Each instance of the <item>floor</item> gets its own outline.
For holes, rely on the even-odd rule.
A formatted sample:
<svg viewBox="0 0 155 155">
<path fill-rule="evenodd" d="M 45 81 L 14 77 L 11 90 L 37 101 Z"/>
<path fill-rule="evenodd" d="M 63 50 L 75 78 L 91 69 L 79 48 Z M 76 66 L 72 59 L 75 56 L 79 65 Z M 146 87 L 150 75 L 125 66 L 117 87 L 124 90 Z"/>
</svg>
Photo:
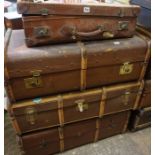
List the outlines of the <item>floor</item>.
<svg viewBox="0 0 155 155">
<path fill-rule="evenodd" d="M 124 134 L 111 137 L 100 141 L 96 143 L 85 145 L 81 147 L 76 148 L 57 155 L 151 155 L 151 129 L 149 128 L 148 128 L 135 132 L 131 133 L 129 132 Z M 16 139 L 14 131 L 12 127 L 8 116 L 6 112 L 5 114 L 5 124 L 4 128 L 5 130 L 4 134 L 5 142 L 5 155 L 21 155 L 20 149 L 19 148 L 16 142 Z"/>
</svg>

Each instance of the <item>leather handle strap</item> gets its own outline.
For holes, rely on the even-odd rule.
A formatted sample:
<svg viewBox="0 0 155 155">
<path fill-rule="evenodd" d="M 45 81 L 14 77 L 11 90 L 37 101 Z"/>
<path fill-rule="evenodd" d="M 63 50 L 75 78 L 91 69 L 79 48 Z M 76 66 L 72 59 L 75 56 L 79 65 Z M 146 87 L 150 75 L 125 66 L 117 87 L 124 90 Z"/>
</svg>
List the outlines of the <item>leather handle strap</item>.
<svg viewBox="0 0 155 155">
<path fill-rule="evenodd" d="M 62 32 L 63 34 L 68 36 L 72 36 L 73 39 L 76 39 L 76 37 L 88 37 L 86 38 L 96 36 L 101 34 L 101 33 L 105 31 L 104 28 L 105 27 L 101 25 L 97 25 L 95 30 L 89 31 L 90 32 L 86 31 L 84 32 L 80 31 L 77 31 L 79 30 L 75 27 L 65 26 L 62 28 Z"/>
<path fill-rule="evenodd" d="M 63 126 L 64 124 L 64 118 L 63 105 L 63 99 L 61 95 L 59 95 L 58 98 L 58 113 L 60 126 Z"/>
<path fill-rule="evenodd" d="M 72 35 L 75 36 L 85 37 L 89 37 L 96 36 L 102 33 L 104 30 L 100 25 L 96 30 L 89 32 L 78 32 L 77 30 L 73 31 L 72 30 Z"/>
<path fill-rule="evenodd" d="M 78 46 L 80 47 L 81 53 L 81 73 L 80 77 L 81 75 L 80 80 L 81 78 L 80 83 L 80 87 L 81 91 L 86 89 L 86 81 L 87 67 L 87 53 L 86 49 L 84 45 L 84 43 L 80 42 L 78 42 Z"/>
</svg>

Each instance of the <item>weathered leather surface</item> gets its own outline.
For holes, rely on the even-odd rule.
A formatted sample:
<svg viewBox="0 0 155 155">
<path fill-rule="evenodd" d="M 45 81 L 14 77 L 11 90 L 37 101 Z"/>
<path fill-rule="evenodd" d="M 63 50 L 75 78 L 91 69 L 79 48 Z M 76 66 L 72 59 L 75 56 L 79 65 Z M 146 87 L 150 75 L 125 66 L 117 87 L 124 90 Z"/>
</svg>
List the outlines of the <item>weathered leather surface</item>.
<svg viewBox="0 0 155 155">
<path fill-rule="evenodd" d="M 12 88 L 12 92 L 14 96 L 15 100 L 19 100 L 29 98 L 40 97 L 45 95 L 49 95 L 59 93 L 72 91 L 80 89 L 81 85 L 81 52 L 79 44 L 76 43 L 38 47 L 32 48 L 27 48 L 24 42 L 24 34 L 23 30 L 17 30 L 13 32 L 8 49 L 6 53 L 6 60 L 5 62 L 9 77 L 9 81 L 7 81 Z M 132 37 L 134 38 L 121 39 L 107 40 L 103 41 L 85 42 L 84 46 L 87 52 L 87 59 L 86 82 L 86 88 L 92 88 L 122 82 L 137 80 L 139 79 L 147 50 L 147 46 L 146 41 L 137 36 Z M 24 79 L 31 78 L 32 76 L 32 71 L 36 70 L 40 70 L 40 76 L 42 80 L 43 86 L 38 88 L 26 89 Z M 126 62 L 133 64 L 133 69 L 130 74 L 120 75 L 120 67 Z"/>
<path fill-rule="evenodd" d="M 135 33 L 136 21 L 136 17 L 113 17 L 111 16 L 102 18 L 102 17 L 96 17 L 70 16 L 55 16 L 52 15 L 48 16 L 23 16 L 23 22 L 25 33 L 25 38 L 27 46 L 30 47 L 42 45 L 61 43 L 67 43 L 80 41 L 97 40 L 109 39 L 118 38 L 123 38 L 132 37 Z"/>
</svg>

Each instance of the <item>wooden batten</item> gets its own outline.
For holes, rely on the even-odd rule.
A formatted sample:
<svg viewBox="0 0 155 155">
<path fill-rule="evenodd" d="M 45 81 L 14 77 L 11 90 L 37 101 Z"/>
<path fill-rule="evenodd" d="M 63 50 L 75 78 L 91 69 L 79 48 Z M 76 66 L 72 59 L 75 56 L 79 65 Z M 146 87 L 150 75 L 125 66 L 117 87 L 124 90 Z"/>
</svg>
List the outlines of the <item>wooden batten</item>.
<svg viewBox="0 0 155 155">
<path fill-rule="evenodd" d="M 60 152 L 63 152 L 64 150 L 64 141 L 63 128 L 59 127 L 58 129 L 59 133 L 60 145 Z"/>
<path fill-rule="evenodd" d="M 100 118 L 104 115 L 104 111 L 106 99 L 106 88 L 103 88 L 102 91 L 102 95 L 100 104 L 99 117 Z"/>
<path fill-rule="evenodd" d="M 58 108 L 59 122 L 60 126 L 63 126 L 64 124 L 64 119 L 63 106 L 63 101 L 62 96 L 58 96 Z"/>
<path fill-rule="evenodd" d="M 80 82 L 81 80 L 80 87 L 81 91 L 86 89 L 86 83 L 87 69 L 87 53 L 86 49 L 84 45 L 84 43 L 80 42 L 77 43 L 80 48 L 81 54 L 81 78 Z"/>
<path fill-rule="evenodd" d="M 150 38 L 146 37 L 147 36 L 142 35 L 139 33 L 136 34 L 145 41 L 147 42 L 147 49 L 145 57 L 143 64 L 143 69 L 142 67 L 141 73 L 139 77 L 139 81 L 143 80 L 143 79 L 145 75 L 148 64 L 151 56 L 151 43 Z"/>
<path fill-rule="evenodd" d="M 139 92 L 137 93 L 137 97 L 133 108 L 134 110 L 138 108 L 142 94 L 144 87 L 144 81 L 142 79 L 142 81 L 138 83 L 140 83 Z"/>
</svg>

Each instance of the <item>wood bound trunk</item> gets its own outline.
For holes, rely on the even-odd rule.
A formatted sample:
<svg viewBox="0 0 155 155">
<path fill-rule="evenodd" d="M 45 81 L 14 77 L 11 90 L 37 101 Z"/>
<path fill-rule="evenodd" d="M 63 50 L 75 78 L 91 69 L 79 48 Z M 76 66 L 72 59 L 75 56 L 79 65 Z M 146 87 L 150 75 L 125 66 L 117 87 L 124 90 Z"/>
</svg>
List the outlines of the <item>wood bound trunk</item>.
<svg viewBox="0 0 155 155">
<path fill-rule="evenodd" d="M 82 120 L 87 120 L 93 118 L 100 117 L 100 118 L 106 115 L 119 112 L 133 109 L 137 108 L 140 99 L 143 86 L 143 82 L 139 83 L 130 83 L 95 89 L 77 93 L 72 93 L 54 96 L 41 98 L 35 98 L 35 99 L 18 102 L 10 107 L 10 111 L 13 123 L 15 129 L 18 134 L 26 133 L 31 131 L 40 130 L 45 128 L 49 128 L 55 126 L 62 126 L 66 124 L 74 122 L 78 122 Z"/>
<path fill-rule="evenodd" d="M 79 43 L 65 44 L 31 48 L 27 48 L 24 42 L 24 34 L 23 30 L 14 30 L 11 35 L 10 39 L 5 39 L 10 43 L 6 43 L 5 56 L 5 84 L 12 103 L 19 100 L 38 97 L 42 97 L 42 96 L 79 90 L 83 90 L 96 87 L 130 81 L 138 80 L 142 80 L 144 76 L 148 61 L 150 57 L 150 39 L 138 33 L 132 38 L 107 40 L 103 41 L 99 41 Z"/>
<path fill-rule="evenodd" d="M 18 137 L 18 141 L 21 147 L 25 154 L 26 155 L 38 155 L 47 154 L 45 155 L 53 154 L 58 152 L 62 152 L 66 150 L 80 146 L 91 142 L 95 142 L 101 139 L 105 138 L 121 133 L 125 131 L 127 126 L 128 120 L 130 113 L 129 111 L 119 113 L 105 116 L 103 118 L 97 119 L 99 118 L 95 118 L 88 120 L 79 122 L 66 125 L 62 127 L 57 127 L 41 131 L 23 135 Z"/>
</svg>

